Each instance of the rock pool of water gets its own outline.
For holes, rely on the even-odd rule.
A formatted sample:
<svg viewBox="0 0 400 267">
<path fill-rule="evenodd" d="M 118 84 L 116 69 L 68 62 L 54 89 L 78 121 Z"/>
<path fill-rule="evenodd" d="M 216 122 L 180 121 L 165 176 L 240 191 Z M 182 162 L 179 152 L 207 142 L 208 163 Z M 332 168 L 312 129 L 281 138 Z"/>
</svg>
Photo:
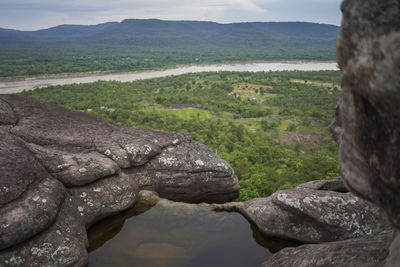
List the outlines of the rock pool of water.
<svg viewBox="0 0 400 267">
<path fill-rule="evenodd" d="M 100 266 L 198 266 L 259 266 L 273 253 L 284 247 L 295 245 L 284 241 L 263 238 L 257 229 L 252 225 L 239 213 L 215 212 L 195 205 L 173 202 L 161 199 L 154 207 L 139 204 L 124 213 L 101 222 L 92 227 L 88 232 L 90 244 L 89 253 L 89 267 Z"/>
</svg>

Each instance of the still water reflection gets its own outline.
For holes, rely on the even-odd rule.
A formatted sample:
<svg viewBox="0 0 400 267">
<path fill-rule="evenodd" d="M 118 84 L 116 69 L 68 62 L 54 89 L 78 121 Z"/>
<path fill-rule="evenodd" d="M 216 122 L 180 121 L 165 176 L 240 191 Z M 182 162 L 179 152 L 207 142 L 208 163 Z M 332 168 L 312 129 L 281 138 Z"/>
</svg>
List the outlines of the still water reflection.
<svg viewBox="0 0 400 267">
<path fill-rule="evenodd" d="M 90 244 L 89 253 L 89 266 L 183 266 L 259 266 L 273 253 L 284 247 L 295 245 L 284 241 L 263 238 L 257 229 L 253 226 L 239 213 L 215 212 L 193 205 L 173 202 L 161 199 L 154 207 L 138 204 L 132 209 L 122 214 L 101 222 L 92 227 L 88 232 Z"/>
</svg>

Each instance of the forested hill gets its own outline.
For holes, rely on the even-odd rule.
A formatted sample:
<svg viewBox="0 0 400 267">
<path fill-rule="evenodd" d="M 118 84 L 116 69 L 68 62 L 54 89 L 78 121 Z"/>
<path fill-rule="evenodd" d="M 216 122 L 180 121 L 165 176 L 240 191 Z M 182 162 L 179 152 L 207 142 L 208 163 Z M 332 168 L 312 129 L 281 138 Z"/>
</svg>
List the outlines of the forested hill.
<svg viewBox="0 0 400 267">
<path fill-rule="evenodd" d="M 143 20 L 135 19 L 128 19 L 120 23 L 112 22 L 90 26 L 80 25 L 62 25 L 52 28 L 35 31 L 20 31 L 0 28 L 0 39 L 3 44 L 10 43 L 18 44 L 31 42 L 40 43 L 54 43 L 66 41 L 73 43 L 82 43 L 91 42 L 97 44 L 121 44 L 120 41 L 136 45 L 149 44 L 152 48 L 161 45 L 186 46 L 194 44 L 203 45 L 203 44 L 227 47 L 235 47 L 242 44 L 249 45 L 254 49 L 265 48 L 270 44 L 284 40 L 293 39 L 308 41 L 335 41 L 338 33 L 338 27 L 333 25 L 299 22 L 260 22 L 242 23 L 222 24 L 211 22 L 189 21 L 165 21 L 154 19 Z M 250 37 L 251 40 L 245 39 Z"/>
<path fill-rule="evenodd" d="M 318 59 L 327 60 L 336 58 L 335 45 L 339 27 L 331 25 L 300 22 L 261 22 L 222 24 L 211 22 L 185 21 L 165 21 L 154 19 L 143 20 L 129 19 L 119 23 L 113 22 L 89 26 L 75 25 L 63 25 L 47 29 L 35 31 L 23 31 L 0 29 L 0 76 L 25 75 L 43 73 L 88 71 L 99 70 L 111 70 L 115 71 L 145 69 L 160 67 L 164 67 L 168 65 L 190 63 L 205 63 L 250 60 L 275 60 Z"/>
</svg>

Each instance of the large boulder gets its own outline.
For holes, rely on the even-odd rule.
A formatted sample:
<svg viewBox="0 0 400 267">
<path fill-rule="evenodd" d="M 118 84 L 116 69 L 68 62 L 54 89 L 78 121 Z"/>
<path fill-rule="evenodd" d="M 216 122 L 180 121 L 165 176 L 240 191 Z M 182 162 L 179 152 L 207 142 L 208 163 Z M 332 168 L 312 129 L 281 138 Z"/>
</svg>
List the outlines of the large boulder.
<svg viewBox="0 0 400 267">
<path fill-rule="evenodd" d="M 179 201 L 194 202 L 210 202 L 223 203 L 234 199 L 238 196 L 239 188 L 238 181 L 231 167 L 205 146 L 192 140 L 187 134 L 122 128 L 95 116 L 73 111 L 54 105 L 41 103 L 30 98 L 18 95 L 0 95 L 0 266 L 48 266 L 84 266 L 87 260 L 86 253 L 87 241 L 85 229 L 99 220 L 127 209 L 136 203 L 139 190 L 148 189 L 157 192 L 160 196 Z"/>
<path fill-rule="evenodd" d="M 342 92 L 337 109 L 336 118 L 330 128 L 332 133 L 339 145 L 339 159 L 340 171 L 347 186 L 354 193 L 373 202 L 385 210 L 389 219 L 395 228 L 400 229 L 400 114 L 399 110 L 400 96 L 400 2 L 396 0 L 379 1 L 369 0 L 345 0 L 342 5 L 343 19 L 337 47 L 339 66 L 342 71 Z M 389 257 L 386 262 L 387 266 L 398 266 L 400 255 L 398 235 L 392 244 Z"/>
<path fill-rule="evenodd" d="M 339 101 L 336 120 L 330 127 L 339 144 L 339 157 L 340 171 L 345 182 L 352 192 L 381 206 L 388 214 L 391 221 L 395 227 L 400 228 L 400 135 L 400 39 L 400 2 L 396 0 L 379 1 L 373 0 L 345 0 L 342 5 L 343 19 L 338 44 L 338 58 L 339 66 L 342 71 L 342 94 Z"/>
<path fill-rule="evenodd" d="M 373 235 L 390 228 L 382 211 L 374 205 L 355 196 L 350 193 L 344 193 L 326 190 L 320 190 L 310 189 L 316 186 L 320 189 L 322 181 L 318 181 L 305 184 L 293 190 L 285 190 L 277 192 L 267 198 L 260 198 L 246 201 L 240 211 L 251 221 L 256 224 L 263 234 L 270 236 L 307 243 L 317 243 L 328 242 Z M 333 184 L 338 182 L 330 182 L 326 181 L 323 185 Z"/>
<path fill-rule="evenodd" d="M 285 249 L 276 254 L 266 262 L 266 266 L 398 266 L 400 258 L 400 241 L 398 233 L 400 226 L 400 153 L 400 109 L 400 2 L 396 0 L 379 1 L 373 0 L 344 0 L 342 5 L 343 19 L 337 47 L 339 67 L 342 71 L 341 81 L 343 90 L 338 105 L 335 119 L 330 126 L 331 133 L 339 145 L 339 167 L 345 185 L 353 193 L 380 206 L 385 211 L 392 225 L 396 228 L 396 236 L 392 240 L 392 230 L 353 239 L 316 245 L 306 245 L 291 249 Z"/>
</svg>

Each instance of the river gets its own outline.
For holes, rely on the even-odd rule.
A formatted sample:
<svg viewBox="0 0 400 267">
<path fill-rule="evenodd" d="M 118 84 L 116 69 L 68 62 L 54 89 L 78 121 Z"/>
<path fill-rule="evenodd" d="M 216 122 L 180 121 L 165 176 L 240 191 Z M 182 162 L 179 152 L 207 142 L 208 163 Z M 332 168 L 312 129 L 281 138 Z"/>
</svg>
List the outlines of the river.
<svg viewBox="0 0 400 267">
<path fill-rule="evenodd" d="M 129 82 L 137 80 L 163 77 L 175 75 L 179 75 L 189 73 L 228 71 L 244 72 L 279 71 L 309 71 L 332 70 L 338 70 L 336 62 L 301 61 L 292 61 L 290 62 L 277 62 L 255 63 L 227 64 L 197 65 L 184 66 L 160 71 L 131 72 L 104 74 L 95 74 L 84 76 L 80 75 L 72 76 L 63 76 L 59 75 L 46 77 L 35 77 L 12 81 L 4 81 L 0 82 L 0 94 L 17 93 L 26 90 L 32 90 L 43 87 L 59 85 L 63 85 L 77 83 L 88 83 L 95 82 L 100 80 L 105 81 L 114 81 Z"/>
</svg>

